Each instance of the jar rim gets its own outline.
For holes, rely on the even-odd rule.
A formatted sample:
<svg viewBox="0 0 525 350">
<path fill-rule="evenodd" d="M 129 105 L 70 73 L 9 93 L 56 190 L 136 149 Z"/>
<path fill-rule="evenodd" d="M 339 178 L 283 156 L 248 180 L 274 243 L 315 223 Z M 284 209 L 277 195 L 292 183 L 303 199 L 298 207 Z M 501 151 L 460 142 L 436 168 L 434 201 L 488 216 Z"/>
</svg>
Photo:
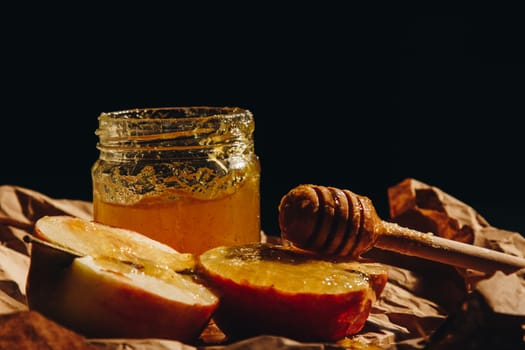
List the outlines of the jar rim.
<svg viewBox="0 0 525 350">
<path fill-rule="evenodd" d="M 99 126 L 94 133 L 100 138 L 96 148 L 102 151 L 116 151 L 129 152 L 133 150 L 163 152 L 193 149 L 196 153 L 199 149 L 204 152 L 220 145 L 233 144 L 240 141 L 247 142 L 253 140 L 254 120 L 253 115 L 249 110 L 237 107 L 225 107 L 199 106 L 197 107 L 163 107 L 122 110 L 113 112 L 102 112 L 99 117 Z"/>
<path fill-rule="evenodd" d="M 234 118 L 244 116 L 253 116 L 250 110 L 244 108 L 232 106 L 166 106 L 168 107 L 135 108 L 133 109 L 119 110 L 107 112 L 103 112 L 99 115 L 99 119 L 113 119 L 150 120 L 174 120 L 181 119 L 188 120 L 192 119 L 221 118 Z"/>
</svg>

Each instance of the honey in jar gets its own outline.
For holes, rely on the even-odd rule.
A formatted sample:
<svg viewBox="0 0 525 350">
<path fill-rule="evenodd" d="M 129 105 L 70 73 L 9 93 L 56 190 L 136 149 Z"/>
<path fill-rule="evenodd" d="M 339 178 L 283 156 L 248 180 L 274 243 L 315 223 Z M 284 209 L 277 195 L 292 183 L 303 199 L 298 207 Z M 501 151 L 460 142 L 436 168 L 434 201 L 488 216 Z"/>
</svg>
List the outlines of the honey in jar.
<svg viewBox="0 0 525 350">
<path fill-rule="evenodd" d="M 163 108 L 139 109 L 102 113 L 99 117 L 99 127 L 96 132 L 99 139 L 97 147 L 101 153 L 92 168 L 94 220 L 101 223 L 133 230 L 171 246 L 181 252 L 199 254 L 211 248 L 221 245 L 235 245 L 260 241 L 260 162 L 254 151 L 254 119 L 250 110 L 234 107 L 167 107 Z"/>
</svg>

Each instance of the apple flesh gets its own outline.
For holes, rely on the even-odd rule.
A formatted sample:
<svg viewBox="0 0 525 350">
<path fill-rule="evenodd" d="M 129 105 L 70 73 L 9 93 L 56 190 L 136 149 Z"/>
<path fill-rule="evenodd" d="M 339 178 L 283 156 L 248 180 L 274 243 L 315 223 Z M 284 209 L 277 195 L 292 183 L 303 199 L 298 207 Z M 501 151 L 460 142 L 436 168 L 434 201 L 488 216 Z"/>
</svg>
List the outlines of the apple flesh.
<svg viewBox="0 0 525 350">
<path fill-rule="evenodd" d="M 290 248 L 266 243 L 259 243 L 241 246 L 213 248 L 199 256 L 197 268 L 209 285 L 220 297 L 220 303 L 213 317 L 220 329 L 231 339 L 267 334 L 279 335 L 305 341 L 336 341 L 360 331 L 368 318 L 372 305 L 380 295 L 387 281 L 387 272 L 385 268 L 375 263 L 336 262 L 325 260 L 313 255 L 295 251 Z"/>
<path fill-rule="evenodd" d="M 70 216 L 46 216 L 39 219 L 35 224 L 34 235 L 38 238 L 73 252 L 79 255 L 105 256 L 133 264 L 146 266 L 163 264 L 176 271 L 181 271 L 193 268 L 195 261 L 193 254 L 181 253 L 170 247 L 137 232 L 125 229 L 110 226 Z"/>
<path fill-rule="evenodd" d="M 181 275 L 174 273 L 167 279 L 135 272 L 120 262 L 86 256 L 73 260 L 71 267 L 66 270 L 54 296 L 61 302 L 55 304 L 54 315 L 57 320 L 73 329 L 82 330 L 83 334 L 90 337 L 157 338 L 176 339 L 185 342 L 195 341 L 206 326 L 218 299 L 202 285 L 196 286 L 194 282 Z"/>
<path fill-rule="evenodd" d="M 87 337 L 120 338 L 159 338 L 172 339 L 187 343 L 195 341 L 207 325 L 218 305 L 218 297 L 209 289 L 199 282 L 192 271 L 195 261 L 165 246 L 154 243 L 138 234 L 70 217 L 45 217 L 36 223 L 37 235 L 32 238 L 30 267 L 27 279 L 27 300 L 30 308 Z"/>
</svg>

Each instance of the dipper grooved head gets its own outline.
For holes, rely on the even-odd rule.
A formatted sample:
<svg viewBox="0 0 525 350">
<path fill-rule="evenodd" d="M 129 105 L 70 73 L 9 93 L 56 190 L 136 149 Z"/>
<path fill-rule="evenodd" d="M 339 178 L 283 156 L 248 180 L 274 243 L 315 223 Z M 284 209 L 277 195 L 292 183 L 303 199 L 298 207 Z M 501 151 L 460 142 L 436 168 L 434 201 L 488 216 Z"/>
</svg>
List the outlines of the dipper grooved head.
<svg viewBox="0 0 525 350">
<path fill-rule="evenodd" d="M 279 224 L 282 237 L 299 248 L 323 254 L 345 256 L 349 255 L 355 258 L 373 246 L 382 222 L 376 213 L 371 201 L 366 197 L 358 195 L 348 190 L 342 190 L 337 188 L 308 184 L 303 184 L 294 188 L 282 197 L 279 206 Z"/>
</svg>

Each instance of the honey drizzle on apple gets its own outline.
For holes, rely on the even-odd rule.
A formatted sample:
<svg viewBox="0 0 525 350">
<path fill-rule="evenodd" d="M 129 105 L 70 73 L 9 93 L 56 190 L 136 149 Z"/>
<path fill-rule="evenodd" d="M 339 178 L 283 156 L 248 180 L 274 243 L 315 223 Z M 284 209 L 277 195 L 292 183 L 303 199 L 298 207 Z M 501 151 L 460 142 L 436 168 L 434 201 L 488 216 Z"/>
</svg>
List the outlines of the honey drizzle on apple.
<svg viewBox="0 0 525 350">
<path fill-rule="evenodd" d="M 364 271 L 359 270 L 357 265 L 341 264 L 305 253 L 300 253 L 288 247 L 260 243 L 233 247 L 221 247 L 210 250 L 201 255 L 200 261 L 205 267 L 216 271 L 221 275 L 241 283 L 241 278 L 255 285 L 264 286 L 295 293 L 303 291 L 335 294 L 346 293 L 351 290 L 363 290 L 368 289 L 370 283 L 368 274 Z M 294 275 L 298 278 L 288 278 Z M 287 276 L 284 280 L 282 276 Z"/>
</svg>

